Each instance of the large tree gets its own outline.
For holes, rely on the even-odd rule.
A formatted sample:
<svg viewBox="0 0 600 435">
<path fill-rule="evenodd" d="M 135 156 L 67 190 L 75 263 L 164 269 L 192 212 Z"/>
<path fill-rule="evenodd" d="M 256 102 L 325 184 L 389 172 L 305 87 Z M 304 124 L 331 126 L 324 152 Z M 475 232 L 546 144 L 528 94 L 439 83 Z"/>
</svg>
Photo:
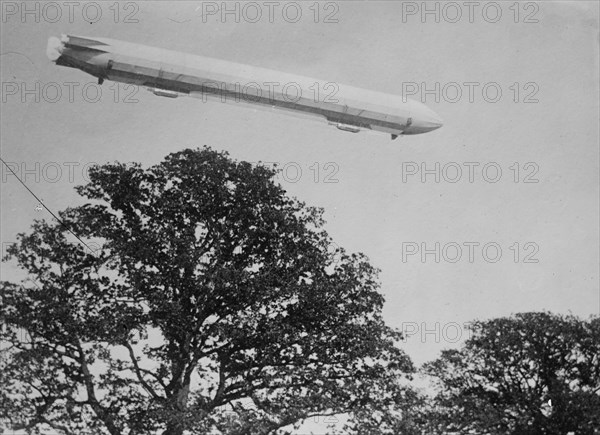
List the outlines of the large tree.
<svg viewBox="0 0 600 435">
<path fill-rule="evenodd" d="M 6 258 L 17 261 L 30 277 L 21 283 L 3 282 L 0 302 L 2 357 L 0 364 L 0 421 L 32 433 L 48 427 L 65 434 L 163 434 L 168 435 L 217 433 L 238 434 L 272 434 L 310 417 L 345 413 L 355 420 L 367 411 L 385 410 L 404 399 L 398 378 L 413 370 L 409 359 L 396 345 L 401 334 L 385 325 L 381 316 L 383 297 L 378 291 L 377 272 L 362 255 L 330 250 L 331 240 L 323 228 L 322 211 L 290 198 L 274 180 L 275 170 L 232 160 L 228 155 L 206 148 L 175 153 L 151 168 L 115 163 L 92 168 L 89 183 L 76 189 L 88 202 L 60 213 L 60 222 L 35 221 L 30 234 L 21 234 Z"/>
<path fill-rule="evenodd" d="M 424 372 L 436 379 L 439 390 L 429 414 L 429 421 L 437 427 L 429 433 L 460 433 L 534 435 L 564 435 L 570 432 L 586 435 L 597 434 L 600 429 L 600 318 L 593 317 L 586 321 L 573 316 L 565 316 L 542 312 L 517 314 L 511 317 L 474 322 L 472 336 L 461 349 L 444 351 L 439 359 L 425 365 Z"/>
</svg>

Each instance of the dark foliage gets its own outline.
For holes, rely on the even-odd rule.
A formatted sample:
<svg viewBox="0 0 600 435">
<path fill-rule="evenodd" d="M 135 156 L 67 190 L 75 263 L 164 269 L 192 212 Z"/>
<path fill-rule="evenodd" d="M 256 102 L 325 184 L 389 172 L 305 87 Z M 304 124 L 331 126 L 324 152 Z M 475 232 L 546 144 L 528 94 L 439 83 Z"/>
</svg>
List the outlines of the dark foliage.
<svg viewBox="0 0 600 435">
<path fill-rule="evenodd" d="M 600 318 L 596 317 L 583 321 L 573 316 L 564 316 L 547 313 L 523 313 L 507 318 L 473 322 L 473 335 L 461 350 L 445 350 L 439 359 L 425 366 L 425 372 L 437 379 L 440 390 L 431 408 L 430 421 L 436 423 L 436 433 L 452 432 L 486 434 L 545 435 L 564 435 L 570 432 L 580 435 L 600 433 Z"/>
<path fill-rule="evenodd" d="M 31 434 L 48 427 L 65 434 L 205 434 L 214 429 L 229 434 L 269 434 L 309 417 L 347 413 L 354 419 L 374 409 L 384 409 L 404 399 L 404 390 L 396 380 L 413 369 L 409 359 L 395 346 L 400 334 L 384 325 L 381 315 L 383 299 L 378 291 L 377 272 L 362 255 L 330 250 L 331 240 L 323 229 L 322 211 L 290 198 L 273 180 L 274 170 L 231 160 L 228 155 L 207 148 L 170 154 L 163 162 L 148 169 L 116 163 L 93 168 L 89 183 L 76 191 L 90 202 L 59 214 L 68 227 L 91 246 L 100 246 L 93 254 L 59 224 L 36 220 L 30 234 L 22 234 L 8 254 L 31 278 L 20 283 L 3 282 L 0 303 L 3 348 L 0 366 L 0 419 Z"/>
</svg>

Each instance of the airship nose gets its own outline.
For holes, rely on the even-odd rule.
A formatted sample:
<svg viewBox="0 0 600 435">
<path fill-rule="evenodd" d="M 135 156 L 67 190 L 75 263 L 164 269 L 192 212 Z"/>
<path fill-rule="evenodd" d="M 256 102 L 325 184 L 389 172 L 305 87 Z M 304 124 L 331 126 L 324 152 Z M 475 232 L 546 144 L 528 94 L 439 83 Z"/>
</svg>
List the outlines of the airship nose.
<svg viewBox="0 0 600 435">
<path fill-rule="evenodd" d="M 416 134 L 428 132 L 439 128 L 443 125 L 443 121 L 439 115 L 424 104 L 413 100 L 410 101 L 410 111 L 412 122 L 409 128 L 405 132 L 405 134 Z"/>
</svg>

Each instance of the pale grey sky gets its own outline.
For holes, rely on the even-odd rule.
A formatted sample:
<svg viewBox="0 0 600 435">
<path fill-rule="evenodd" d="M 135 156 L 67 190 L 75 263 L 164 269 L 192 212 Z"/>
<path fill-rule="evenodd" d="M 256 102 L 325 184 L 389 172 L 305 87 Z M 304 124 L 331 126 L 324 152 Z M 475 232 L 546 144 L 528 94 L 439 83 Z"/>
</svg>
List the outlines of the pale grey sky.
<svg viewBox="0 0 600 435">
<path fill-rule="evenodd" d="M 314 23 L 314 2 L 302 3 L 302 18 L 294 24 L 280 13 L 285 3 L 279 4 L 271 24 L 266 15 L 256 23 L 234 22 L 234 17 L 202 16 L 202 3 L 131 2 L 122 4 L 116 24 L 111 2 L 102 4 L 103 16 L 93 23 L 83 21 L 82 7 L 75 7 L 72 21 L 63 2 L 61 19 L 54 23 L 55 10 L 22 16 L 20 10 L 6 9 L 8 3 L 20 8 L 21 2 L 4 2 L 2 18 L 2 158 L 33 170 L 22 177 L 54 212 L 81 202 L 72 187 L 83 183 L 82 166 L 92 163 L 140 161 L 146 167 L 183 148 L 209 145 L 240 160 L 278 162 L 290 170 L 282 181 L 288 192 L 309 204 L 326 208 L 327 229 L 336 242 L 350 251 L 363 251 L 381 271 L 382 290 L 386 297 L 385 318 L 394 327 L 426 327 L 430 334 L 411 336 L 403 346 L 417 364 L 432 359 L 457 336 L 453 324 L 539 309 L 585 316 L 599 313 L 598 148 L 598 2 L 542 2 L 536 10 L 528 3 L 498 2 L 503 16 L 495 23 L 488 22 L 495 10 L 481 11 L 489 2 L 481 2 L 470 24 L 465 7 L 462 19 L 453 24 L 454 11 L 447 9 L 438 24 L 432 15 L 423 23 L 419 15 L 402 15 L 422 2 L 359 2 L 319 3 L 319 22 Z M 431 133 L 392 140 L 385 135 L 347 133 L 323 124 L 274 113 L 188 98 L 164 99 L 143 90 L 132 96 L 134 103 L 124 102 L 129 93 L 121 86 L 115 103 L 115 83 L 104 82 L 102 99 L 94 104 L 83 97 L 82 86 L 95 80 L 83 72 L 51 64 L 45 54 L 47 38 L 63 33 L 111 38 L 259 66 L 399 95 L 408 82 L 444 87 L 453 82 L 460 84 L 464 95 L 452 104 L 453 93 L 437 102 L 430 95 L 424 102 L 443 117 L 445 126 Z M 34 218 L 50 217 L 28 192 L 2 167 L 2 242 L 13 243 L 18 232 L 27 231 Z M 447 169 L 437 184 L 431 174 L 422 183 L 419 175 L 406 174 L 412 163 Z M 425 243 L 430 250 L 439 242 L 442 256 L 438 264 L 432 255 L 402 257 L 403 250 Z M 503 256 L 495 264 L 485 260 L 480 248 L 489 242 L 501 247 Z M 480 90 L 486 83 L 495 83 L 503 92 L 497 103 L 486 102 Z M 490 178 L 498 166 L 503 173 L 496 184 L 483 180 L 481 168 L 488 164 Z M 3 280 L 20 276 L 12 264 L 2 264 Z M 453 177 L 456 165 L 463 169 L 462 178 L 454 184 L 443 179 Z M 471 103 L 464 82 L 478 82 Z M 456 264 L 449 261 L 459 245 L 464 255 Z M 66 82 L 79 82 L 70 102 Z M 468 262 L 468 243 L 476 244 L 473 262 Z M 35 102 L 35 81 L 40 81 L 39 102 Z M 468 182 L 468 165 L 474 168 L 474 182 Z M 338 23 L 322 22 L 331 12 Z M 64 92 L 54 104 L 55 86 Z M 129 12 L 138 23 L 122 22 Z M 538 263 L 523 263 L 527 253 Z M 515 262 L 515 243 L 519 243 L 519 261 Z M 35 179 L 36 161 L 39 165 L 40 182 Z M 299 166 L 303 175 L 291 183 Z M 527 95 L 540 102 L 524 104 Z M 69 179 L 69 165 L 74 168 L 74 180 Z M 514 181 L 517 161 L 519 165 L 518 183 Z M 527 176 L 538 183 L 524 183 Z M 521 12 L 515 24 L 515 8 Z M 91 98 L 96 87 L 88 86 Z"/>
</svg>

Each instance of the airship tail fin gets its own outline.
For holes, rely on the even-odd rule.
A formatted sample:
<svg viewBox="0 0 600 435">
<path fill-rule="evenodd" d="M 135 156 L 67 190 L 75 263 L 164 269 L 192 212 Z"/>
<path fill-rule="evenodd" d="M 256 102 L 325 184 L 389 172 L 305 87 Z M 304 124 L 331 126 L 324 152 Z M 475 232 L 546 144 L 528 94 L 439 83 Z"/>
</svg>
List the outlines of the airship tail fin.
<svg viewBox="0 0 600 435">
<path fill-rule="evenodd" d="M 51 61 L 55 62 L 61 55 L 64 48 L 64 42 L 60 39 L 56 37 L 50 37 L 48 40 L 46 51 L 47 56 Z"/>
</svg>

